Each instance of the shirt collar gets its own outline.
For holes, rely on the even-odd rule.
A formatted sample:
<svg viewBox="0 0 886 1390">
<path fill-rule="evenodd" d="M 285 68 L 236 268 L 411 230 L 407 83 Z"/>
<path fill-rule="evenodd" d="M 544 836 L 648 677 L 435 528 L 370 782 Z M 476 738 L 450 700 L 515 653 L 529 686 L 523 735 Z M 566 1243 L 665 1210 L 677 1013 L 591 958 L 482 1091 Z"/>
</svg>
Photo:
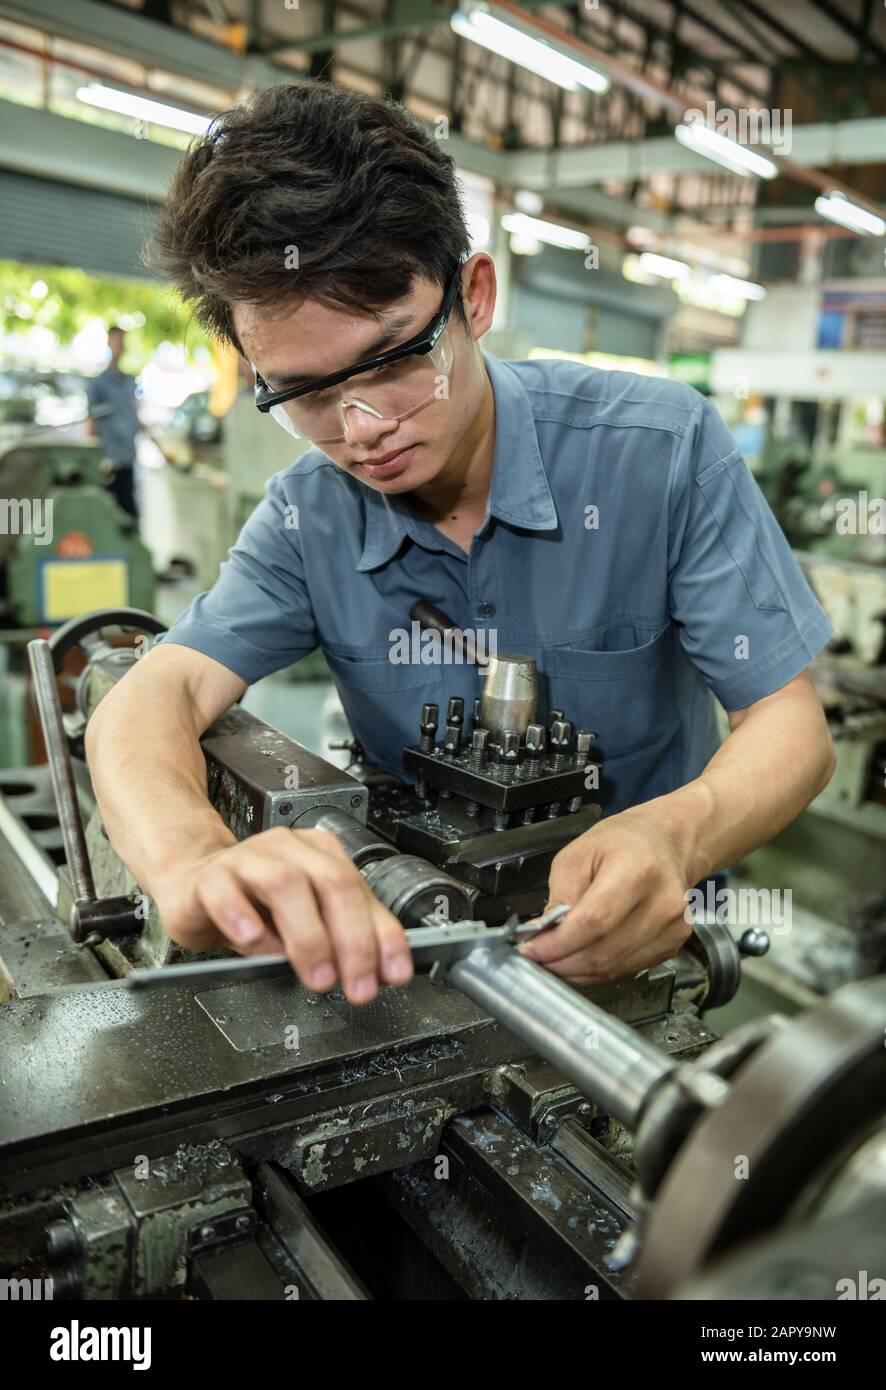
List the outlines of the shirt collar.
<svg viewBox="0 0 886 1390">
<path fill-rule="evenodd" d="M 491 516 L 523 529 L 548 530 L 556 528 L 558 517 L 540 451 L 530 400 L 518 376 L 509 365 L 484 352 L 483 356 L 494 394 L 496 411 L 496 435 L 492 479 L 485 521 Z M 368 490 L 364 546 L 356 571 L 365 572 L 387 563 L 397 552 L 407 536 L 427 548 L 444 550 L 442 535 L 438 546 L 433 539 L 434 528 L 413 514 L 403 498 Z"/>
</svg>

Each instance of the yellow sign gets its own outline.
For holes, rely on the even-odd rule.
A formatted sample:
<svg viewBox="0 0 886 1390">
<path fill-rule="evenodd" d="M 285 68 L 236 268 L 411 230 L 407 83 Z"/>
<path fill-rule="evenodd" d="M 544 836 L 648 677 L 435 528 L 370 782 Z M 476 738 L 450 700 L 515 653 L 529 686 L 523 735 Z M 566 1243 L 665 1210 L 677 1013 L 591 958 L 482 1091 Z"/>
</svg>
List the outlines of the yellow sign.
<svg viewBox="0 0 886 1390">
<path fill-rule="evenodd" d="M 47 561 L 42 567 L 43 603 L 43 620 L 50 623 L 64 621 L 99 608 L 129 606 L 128 570 L 126 562 L 121 559 L 75 560 Z"/>
</svg>

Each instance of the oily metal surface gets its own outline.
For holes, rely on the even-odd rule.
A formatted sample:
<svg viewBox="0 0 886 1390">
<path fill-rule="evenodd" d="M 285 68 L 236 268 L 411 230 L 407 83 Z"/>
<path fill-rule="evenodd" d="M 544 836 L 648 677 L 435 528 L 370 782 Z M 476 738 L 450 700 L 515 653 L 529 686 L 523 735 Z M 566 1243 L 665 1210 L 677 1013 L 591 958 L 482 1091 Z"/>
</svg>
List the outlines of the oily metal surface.
<svg viewBox="0 0 886 1390">
<path fill-rule="evenodd" d="M 306 1114 L 335 1102 L 354 1083 L 370 1094 L 376 1081 L 392 1090 L 394 1071 L 374 1065 L 380 1056 L 398 1058 L 404 1087 L 418 1074 L 449 1075 L 494 1064 L 526 1051 L 453 988 L 418 977 L 407 989 L 384 988 L 373 1004 L 359 1008 L 336 996 L 311 996 L 292 983 L 290 1024 L 299 1029 L 297 1052 L 287 1045 L 286 1034 L 266 1045 L 256 1018 L 256 985 L 242 986 L 240 996 L 213 1002 L 207 990 L 198 1001 L 191 990 L 170 990 L 142 995 L 121 989 L 96 988 L 12 1001 L 0 1008 L 0 1176 L 22 1190 L 24 1155 L 31 1175 L 38 1162 L 54 1159 L 71 1171 L 88 1171 L 90 1155 L 107 1152 L 109 1132 L 124 1133 L 136 1122 L 151 1121 L 155 1130 L 183 1127 L 186 1117 L 244 1110 L 286 1089 L 298 1091 Z M 340 1029 L 319 1029 L 312 1021 L 328 1007 L 343 1025 Z M 235 1041 L 258 1045 L 237 1049 L 221 1029 L 233 1030 Z M 224 1025 L 214 1020 L 207 1008 L 225 1016 Z M 280 996 L 274 996 L 279 1021 Z"/>
<path fill-rule="evenodd" d="M 728 1097 L 700 1121 L 677 1155 L 658 1192 L 646 1226 L 638 1271 L 638 1297 L 663 1298 L 686 1279 L 699 1275 L 710 1259 L 735 1243 L 778 1223 L 811 1178 L 858 1133 L 886 1112 L 886 1051 L 882 1042 L 886 1025 L 886 975 L 844 987 L 823 1005 L 804 1014 L 764 1043 L 734 1077 Z"/>
</svg>

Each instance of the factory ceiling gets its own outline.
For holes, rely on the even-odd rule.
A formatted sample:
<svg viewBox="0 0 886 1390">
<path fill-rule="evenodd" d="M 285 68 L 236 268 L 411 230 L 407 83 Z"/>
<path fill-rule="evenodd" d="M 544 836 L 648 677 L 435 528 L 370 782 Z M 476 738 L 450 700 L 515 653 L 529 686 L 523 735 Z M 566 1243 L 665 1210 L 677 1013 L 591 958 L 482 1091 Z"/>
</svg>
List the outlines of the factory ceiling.
<svg viewBox="0 0 886 1390">
<path fill-rule="evenodd" d="M 520 187 L 542 193 L 546 211 L 585 226 L 592 221 L 619 231 L 632 223 L 660 229 L 690 215 L 695 226 L 809 224 L 815 194 L 837 187 L 881 214 L 886 195 L 886 9 L 867 0 L 783 0 L 777 7 L 754 0 L 638 0 L 616 4 L 587 0 L 569 6 L 501 0 L 506 15 L 519 13 L 544 36 L 588 61 L 597 61 L 612 83 L 604 94 L 565 90 L 456 35 L 450 26 L 454 0 L 179 0 L 0 0 L 0 61 L 29 47 L 23 31 L 39 34 L 43 61 L 80 65 L 102 77 L 102 54 L 128 66 L 128 87 L 207 113 L 261 85 L 304 77 L 332 79 L 368 92 L 390 91 L 431 124 L 444 119 L 453 154 L 463 168 L 493 179 L 506 197 Z M 672 138 L 683 111 L 698 107 L 709 112 L 771 112 L 792 122 L 792 143 L 774 181 L 743 178 L 716 166 Z"/>
</svg>

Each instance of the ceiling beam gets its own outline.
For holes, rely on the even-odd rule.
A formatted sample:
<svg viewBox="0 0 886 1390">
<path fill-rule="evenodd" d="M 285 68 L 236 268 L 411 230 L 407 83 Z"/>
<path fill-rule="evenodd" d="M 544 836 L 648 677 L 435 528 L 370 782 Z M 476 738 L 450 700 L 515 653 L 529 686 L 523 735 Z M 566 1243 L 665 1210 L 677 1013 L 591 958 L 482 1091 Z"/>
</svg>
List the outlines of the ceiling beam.
<svg viewBox="0 0 886 1390">
<path fill-rule="evenodd" d="M 740 6 L 796 49 L 798 53 L 815 62 L 821 62 L 825 56 L 818 50 L 812 48 L 794 32 L 790 30 L 770 13 L 752 0 L 739 0 Z"/>
<path fill-rule="evenodd" d="M 148 19 L 130 10 L 92 0 L 0 0 L 0 16 L 34 28 L 43 28 L 50 36 L 70 39 L 139 63 L 234 91 L 247 87 L 264 87 L 285 79 L 286 71 L 257 55 L 242 55 L 176 27 Z M 299 75 L 291 71 L 290 80 L 299 81 Z"/>
<path fill-rule="evenodd" d="M 810 0 L 814 8 L 818 10 L 847 35 L 855 39 L 859 45 L 862 56 L 866 50 L 882 62 L 886 62 L 886 49 L 869 33 L 860 25 L 848 17 L 830 0 Z"/>
</svg>

